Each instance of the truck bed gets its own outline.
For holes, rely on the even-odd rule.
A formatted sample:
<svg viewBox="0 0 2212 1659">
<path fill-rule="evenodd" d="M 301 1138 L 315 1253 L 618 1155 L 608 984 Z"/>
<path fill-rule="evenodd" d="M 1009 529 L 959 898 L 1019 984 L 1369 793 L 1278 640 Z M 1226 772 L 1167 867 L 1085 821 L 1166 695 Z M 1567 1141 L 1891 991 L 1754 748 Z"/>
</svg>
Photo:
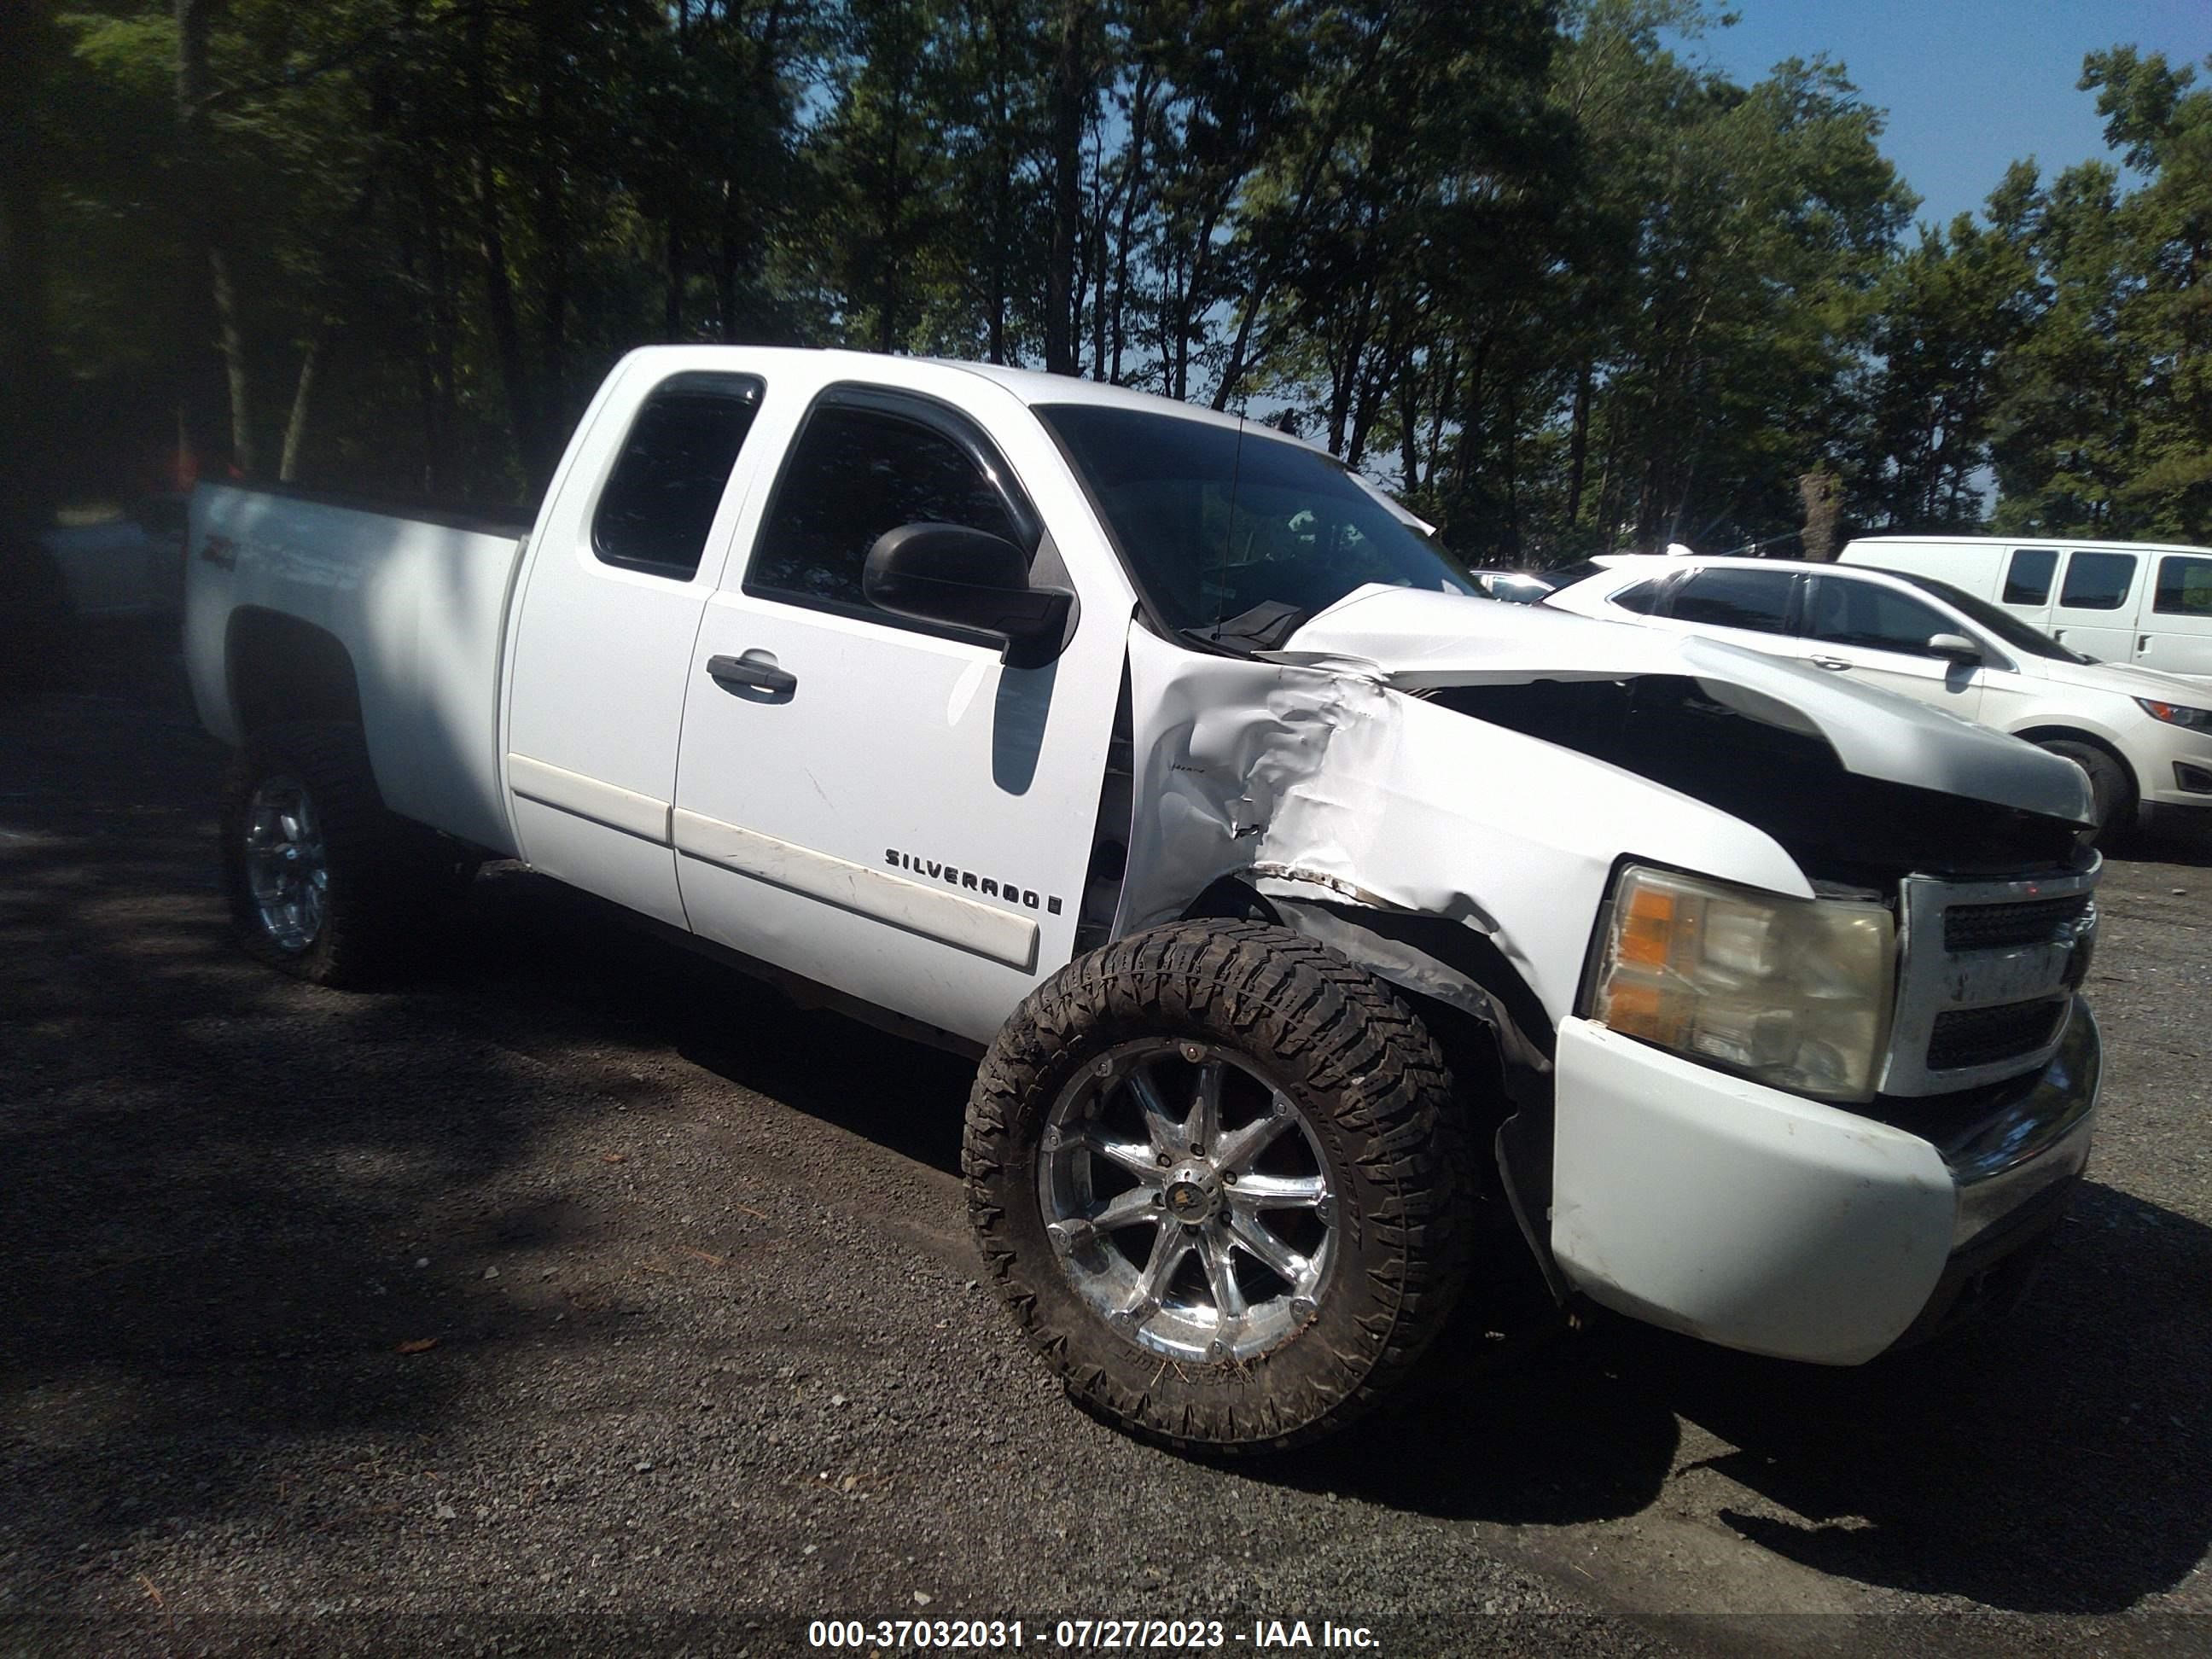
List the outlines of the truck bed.
<svg viewBox="0 0 2212 1659">
<path fill-rule="evenodd" d="M 234 744 L 242 738 L 234 688 L 222 681 L 218 665 L 234 659 L 225 634 L 288 617 L 323 630 L 343 644 L 348 653 L 380 791 L 392 810 L 501 854 L 515 850 L 500 786 L 501 673 L 504 621 L 527 522 L 494 512 L 389 507 L 323 491 L 204 484 L 193 499 L 189 545 L 193 572 L 185 628 L 195 698 L 208 728 Z"/>
</svg>

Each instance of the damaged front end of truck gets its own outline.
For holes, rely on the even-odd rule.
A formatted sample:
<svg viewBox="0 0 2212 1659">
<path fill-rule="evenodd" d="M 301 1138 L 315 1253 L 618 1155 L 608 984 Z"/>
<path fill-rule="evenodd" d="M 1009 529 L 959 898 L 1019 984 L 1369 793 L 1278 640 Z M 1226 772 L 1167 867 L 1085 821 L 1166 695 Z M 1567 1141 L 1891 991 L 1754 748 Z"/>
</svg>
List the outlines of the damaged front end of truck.
<svg viewBox="0 0 2212 1659">
<path fill-rule="evenodd" d="M 1770 658 L 1704 641 L 1399 587 L 1366 586 L 1307 620 L 1274 650 L 1203 655 L 1133 628 L 1129 666 L 1127 857 L 1112 901 L 1117 936 L 1198 909 L 1264 915 L 1328 945 L 1410 994 L 1431 1018 L 1482 1036 L 1497 1075 L 1466 1081 L 1510 1208 L 1553 1290 L 1732 1346 L 1823 1363 L 1853 1364 L 2018 1285 L 2086 1159 L 2099 1068 L 2095 1026 L 2077 993 L 2094 938 L 2097 856 L 2084 846 L 2090 796 L 2077 768 L 1983 728 Z"/>
</svg>

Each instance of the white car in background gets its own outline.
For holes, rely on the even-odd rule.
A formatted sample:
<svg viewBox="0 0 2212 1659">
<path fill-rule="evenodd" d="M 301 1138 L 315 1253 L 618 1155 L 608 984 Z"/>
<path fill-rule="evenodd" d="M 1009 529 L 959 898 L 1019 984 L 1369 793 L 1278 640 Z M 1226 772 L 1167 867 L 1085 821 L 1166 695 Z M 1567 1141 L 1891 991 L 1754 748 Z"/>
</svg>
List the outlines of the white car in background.
<svg viewBox="0 0 2212 1659">
<path fill-rule="evenodd" d="M 2212 688 L 2212 549 L 2187 545 L 2023 538 L 1887 536 L 1858 538 L 1845 545 L 1838 562 L 1932 577 L 1963 589 L 2068 646 L 2097 659 L 2195 678 Z"/>
<path fill-rule="evenodd" d="M 2132 827 L 2212 822 L 2212 684 L 2094 659 L 2032 628 L 2005 610 L 1931 576 L 1869 568 L 1745 558 L 1609 556 L 1575 570 L 1543 603 L 1576 614 L 1714 637 L 1770 653 L 1913 698 L 2027 740 L 2077 762 L 2089 775 L 2095 793 L 2100 839 Z"/>
</svg>

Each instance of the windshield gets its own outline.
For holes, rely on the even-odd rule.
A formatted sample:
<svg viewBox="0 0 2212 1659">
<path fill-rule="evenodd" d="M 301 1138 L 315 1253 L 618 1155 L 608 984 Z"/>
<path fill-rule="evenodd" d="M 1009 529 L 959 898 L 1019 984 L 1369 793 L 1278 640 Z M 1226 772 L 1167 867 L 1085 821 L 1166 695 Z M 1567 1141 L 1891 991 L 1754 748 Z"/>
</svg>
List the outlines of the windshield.
<svg viewBox="0 0 2212 1659">
<path fill-rule="evenodd" d="M 1060 404 L 1036 408 L 1072 460 L 1138 585 L 1171 629 L 1208 632 L 1259 607 L 1282 607 L 1303 619 L 1370 582 L 1472 595 L 1477 586 L 1462 565 L 1395 515 L 1382 496 L 1327 455 L 1252 429 L 1096 404 Z"/>
<path fill-rule="evenodd" d="M 1902 571 L 1886 571 L 1947 603 L 2008 645 L 2025 653 L 2051 659 L 2080 664 L 2092 664 L 2097 659 L 2070 649 L 1993 605 L 1942 580 Z"/>
</svg>

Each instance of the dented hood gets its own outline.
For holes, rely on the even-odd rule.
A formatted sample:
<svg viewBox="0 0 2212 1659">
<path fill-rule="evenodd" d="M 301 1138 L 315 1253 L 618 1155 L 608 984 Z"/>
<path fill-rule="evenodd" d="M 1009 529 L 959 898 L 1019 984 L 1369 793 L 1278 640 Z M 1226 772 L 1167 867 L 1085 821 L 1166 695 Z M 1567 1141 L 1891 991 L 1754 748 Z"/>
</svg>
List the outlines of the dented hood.
<svg viewBox="0 0 2212 1659">
<path fill-rule="evenodd" d="M 1550 680 L 1622 680 L 1650 675 L 1693 678 L 1706 695 L 1740 714 L 1826 740 L 1846 770 L 1867 777 L 1956 795 L 2069 821 L 2091 822 L 2094 808 L 2085 773 L 2074 764 L 2016 739 L 1911 700 L 1773 656 L 1699 636 L 1448 593 L 1369 584 L 1310 618 L 1268 660 L 1361 670 L 1403 691 Z"/>
</svg>

